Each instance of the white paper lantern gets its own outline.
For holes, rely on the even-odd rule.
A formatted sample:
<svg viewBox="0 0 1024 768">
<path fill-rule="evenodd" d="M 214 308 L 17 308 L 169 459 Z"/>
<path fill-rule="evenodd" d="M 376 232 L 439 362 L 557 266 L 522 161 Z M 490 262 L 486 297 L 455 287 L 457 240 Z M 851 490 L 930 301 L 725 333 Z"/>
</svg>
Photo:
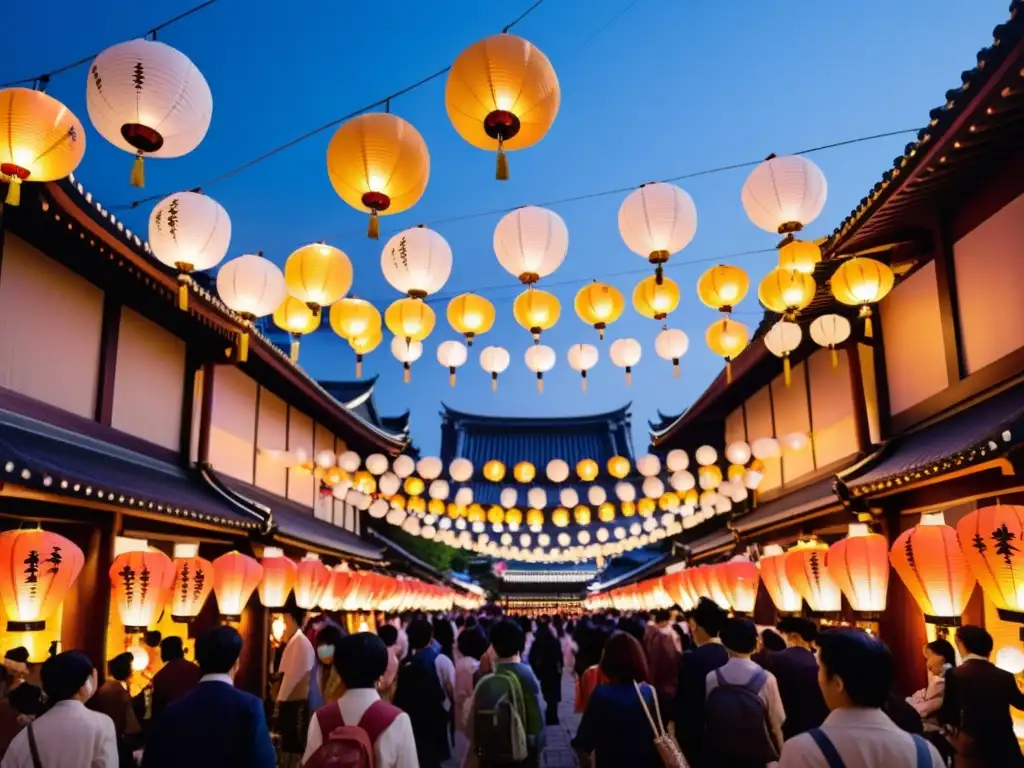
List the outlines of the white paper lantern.
<svg viewBox="0 0 1024 768">
<path fill-rule="evenodd" d="M 420 459 L 417 463 L 417 472 L 421 478 L 427 481 L 433 480 L 439 477 L 443 469 L 443 465 L 440 459 L 435 456 L 428 456 Z"/>
<path fill-rule="evenodd" d="M 428 493 L 431 499 L 440 500 L 445 500 L 448 498 L 450 491 L 450 487 L 447 481 L 443 479 L 435 479 L 429 484 Z"/>
<path fill-rule="evenodd" d="M 738 483 L 730 497 L 734 504 L 740 503 L 746 500 L 749 495 L 744 483 Z"/>
<path fill-rule="evenodd" d="M 187 275 L 192 272 L 211 269 L 218 265 L 227 254 L 231 238 L 231 222 L 226 210 L 217 202 L 204 194 L 187 191 L 173 194 L 165 198 L 155 206 L 149 217 L 148 239 L 151 252 L 161 262 L 182 272 L 182 284 L 179 305 L 187 309 Z"/>
<path fill-rule="evenodd" d="M 630 482 L 621 481 L 615 484 L 615 490 L 616 496 L 620 502 L 633 502 L 636 498 L 636 488 Z"/>
<path fill-rule="evenodd" d="M 661 464 L 660 460 L 656 455 L 650 454 L 646 454 L 637 459 L 636 464 L 637 471 L 643 476 L 648 477 L 657 475 L 661 469 Z"/>
<path fill-rule="evenodd" d="M 653 263 L 660 264 L 666 262 L 671 255 L 683 249 L 692 241 L 697 229 L 697 212 L 692 197 L 682 189 L 672 184 L 661 182 L 655 182 L 644 185 L 630 193 L 621 204 L 618 214 L 618 223 L 620 234 L 629 249 Z"/>
<path fill-rule="evenodd" d="M 564 532 L 557 535 L 557 541 L 560 546 L 563 547 L 569 546 L 571 542 L 571 536 L 567 533 Z"/>
<path fill-rule="evenodd" d="M 392 464 L 393 470 L 398 477 L 403 479 L 410 476 L 415 471 L 415 461 L 409 456 L 404 454 L 395 458 Z"/>
<path fill-rule="evenodd" d="M 544 489 L 535 487 L 530 489 L 527 494 L 527 499 L 529 507 L 536 509 L 543 509 L 547 504 L 547 495 Z"/>
<path fill-rule="evenodd" d="M 764 336 L 764 343 L 772 354 L 783 359 L 784 367 L 784 379 L 787 387 L 790 383 L 790 353 L 798 348 L 802 339 L 802 329 L 797 323 L 784 320 L 780 320 L 773 325 Z"/>
<path fill-rule="evenodd" d="M 718 458 L 716 450 L 712 446 L 706 445 L 702 445 L 695 451 L 695 459 L 700 466 L 708 466 L 714 464 Z"/>
<path fill-rule="evenodd" d="M 314 461 L 317 466 L 324 470 L 335 467 L 336 457 L 333 451 L 328 449 L 318 451 L 315 455 Z"/>
<path fill-rule="evenodd" d="M 783 449 L 790 452 L 798 452 L 803 450 L 807 447 L 809 442 L 808 437 L 805 433 L 799 432 L 785 434 L 779 441 Z"/>
<path fill-rule="evenodd" d="M 447 532 L 450 535 L 444 535 L 444 541 L 449 544 L 452 537 L 450 530 L 453 524 L 453 520 L 449 517 L 441 517 L 438 521 L 438 527 L 443 531 Z"/>
<path fill-rule="evenodd" d="M 546 465 L 546 474 L 549 480 L 554 483 L 562 483 L 568 478 L 570 470 L 569 465 L 563 459 L 553 459 Z"/>
<path fill-rule="evenodd" d="M 493 243 L 496 256 L 502 267 L 525 284 L 531 284 L 555 271 L 565 259 L 568 247 L 568 231 L 562 218 L 552 211 L 534 206 L 525 206 L 509 213 L 500 220 L 494 232 Z"/>
<path fill-rule="evenodd" d="M 664 494 L 665 490 L 663 482 L 658 477 L 652 476 L 644 478 L 642 489 L 646 497 L 653 499 L 658 499 Z"/>
<path fill-rule="evenodd" d="M 406 532 L 412 535 L 419 535 L 421 528 L 420 520 L 414 516 L 408 516 L 402 524 L 402 529 Z"/>
<path fill-rule="evenodd" d="M 409 340 L 395 336 L 392 339 L 390 346 L 391 351 L 396 360 L 403 364 L 403 379 L 407 384 L 411 379 L 411 365 L 421 357 L 423 352 L 423 347 L 422 342 L 415 340 Z"/>
<path fill-rule="evenodd" d="M 565 488 L 561 490 L 559 499 L 561 506 L 570 509 L 578 505 L 580 500 L 577 492 L 571 488 Z"/>
<path fill-rule="evenodd" d="M 748 469 L 744 476 L 744 484 L 747 489 L 754 490 L 759 486 L 764 476 L 762 472 L 756 470 Z"/>
<path fill-rule="evenodd" d="M 687 453 L 681 449 L 673 449 L 667 454 L 665 464 L 668 471 L 672 473 L 687 469 L 689 465 L 689 458 Z"/>
<path fill-rule="evenodd" d="M 670 478 L 670 484 L 674 490 L 680 493 L 684 493 L 696 487 L 696 482 L 692 473 L 686 470 L 681 470 L 672 474 Z"/>
<path fill-rule="evenodd" d="M 407 513 L 403 510 L 398 508 L 391 508 L 386 515 L 386 522 L 395 526 L 401 526 L 407 517 Z"/>
<path fill-rule="evenodd" d="M 390 507 L 387 501 L 383 499 L 376 499 L 371 504 L 368 511 L 370 516 L 376 519 L 381 519 L 385 518 L 389 511 Z"/>
<path fill-rule="evenodd" d="M 582 529 L 577 534 L 577 540 L 580 544 L 585 545 L 589 544 L 591 540 L 591 535 L 589 531 Z"/>
<path fill-rule="evenodd" d="M 164 43 L 143 39 L 134 39 L 111 46 L 98 55 L 91 65 L 87 79 L 87 108 L 91 121 L 99 133 L 115 146 L 138 157 L 131 176 L 133 186 L 143 186 L 142 157 L 169 158 L 182 156 L 194 150 L 204 138 L 212 117 L 212 95 L 206 80 L 187 56 Z"/>
<path fill-rule="evenodd" d="M 378 484 L 378 489 L 380 493 L 386 496 L 392 496 L 399 492 L 401 485 L 401 480 L 394 472 L 386 472 L 379 477 Z"/>
<path fill-rule="evenodd" d="M 826 314 L 815 318 L 810 325 L 808 330 L 813 341 L 820 346 L 830 350 L 833 368 L 838 368 L 839 358 L 837 348 L 851 336 L 851 325 L 849 320 L 839 314 Z"/>
<path fill-rule="evenodd" d="M 368 510 L 373 498 L 368 494 L 356 491 L 357 496 L 354 500 L 354 504 L 359 510 L 364 511 Z"/>
<path fill-rule="evenodd" d="M 625 370 L 627 386 L 631 384 L 632 379 L 631 375 L 633 366 L 637 365 L 642 355 L 642 345 L 634 338 L 622 338 L 614 341 L 611 345 L 609 351 L 610 358 L 613 364 Z"/>
<path fill-rule="evenodd" d="M 781 448 L 778 440 L 772 437 L 766 437 L 755 440 L 751 445 L 751 452 L 755 459 L 763 460 L 777 458 L 781 455 Z"/>
<path fill-rule="evenodd" d="M 658 528 L 658 522 L 655 518 L 651 517 L 646 519 L 645 519 L 641 525 L 644 531 L 651 532 Z"/>
<path fill-rule="evenodd" d="M 458 506 L 467 507 L 473 503 L 473 493 L 471 488 L 467 487 L 461 487 L 455 492 L 454 503 Z"/>
<path fill-rule="evenodd" d="M 677 379 L 680 375 L 679 360 L 687 352 L 689 343 L 687 335 L 682 330 L 665 328 L 658 335 L 655 340 L 655 349 L 658 356 L 673 363 L 673 372 Z"/>
<path fill-rule="evenodd" d="M 543 374 L 549 371 L 554 367 L 556 360 L 556 353 L 552 348 L 545 345 L 536 344 L 528 348 L 525 354 L 525 362 L 528 369 L 532 372 L 536 374 L 538 392 L 543 392 Z"/>
<path fill-rule="evenodd" d="M 389 463 L 388 458 L 382 454 L 376 453 L 366 456 L 365 463 L 366 468 L 371 474 L 379 476 L 387 471 Z"/>
<path fill-rule="evenodd" d="M 309 450 L 299 447 L 292 449 L 288 452 L 292 460 L 292 466 L 299 466 L 307 464 L 310 460 Z"/>
<path fill-rule="evenodd" d="M 727 460 L 732 464 L 744 465 L 751 459 L 751 447 L 744 441 L 733 441 L 727 445 L 725 452 Z"/>
<path fill-rule="evenodd" d="M 468 351 L 466 346 L 460 342 L 451 340 L 440 343 L 436 353 L 438 362 L 443 366 L 448 368 L 449 374 L 450 385 L 454 387 L 456 379 L 456 369 L 464 365 L 468 357 Z"/>
<path fill-rule="evenodd" d="M 426 227 L 418 226 L 397 233 L 384 246 L 381 256 L 381 269 L 387 281 L 400 292 L 414 298 L 423 298 L 440 290 L 450 276 L 452 265 L 452 251 L 446 240 L 438 233 Z"/>
<path fill-rule="evenodd" d="M 593 485 L 588 488 L 587 494 L 588 502 L 595 507 L 599 506 L 607 501 L 607 494 L 604 488 L 596 485 Z"/>
<path fill-rule="evenodd" d="M 359 455 L 353 451 L 346 451 L 338 456 L 338 466 L 348 472 L 355 472 L 360 468 L 361 462 Z"/>
<path fill-rule="evenodd" d="M 827 183 L 819 167 L 803 156 L 772 156 L 754 169 L 744 183 L 741 195 L 742 204 L 751 222 L 765 231 L 782 234 L 799 231 L 813 221 L 821 213 L 827 198 Z"/>
<path fill-rule="evenodd" d="M 283 273 L 277 266 L 261 255 L 246 254 L 226 262 L 219 270 L 217 276 L 217 292 L 226 306 L 249 320 L 272 314 L 288 295 Z"/>
<path fill-rule="evenodd" d="M 498 376 L 506 370 L 510 363 L 510 356 L 507 350 L 502 347 L 496 346 L 488 346 L 482 350 L 479 358 L 481 366 L 485 371 L 491 375 L 491 385 L 493 391 L 497 391 L 498 385 Z"/>
<path fill-rule="evenodd" d="M 468 459 L 462 458 L 456 458 L 449 464 L 449 474 L 452 480 L 456 482 L 466 482 L 470 480 L 473 474 L 474 469 L 472 464 Z"/>
<path fill-rule="evenodd" d="M 502 488 L 500 495 L 500 503 L 502 507 L 509 508 L 515 507 L 518 499 L 518 492 L 516 488 L 510 487 Z"/>
<path fill-rule="evenodd" d="M 587 390 L 587 372 L 597 364 L 599 357 L 599 352 L 595 346 L 588 344 L 574 344 L 569 349 L 567 356 L 567 360 L 570 367 L 581 374 L 582 384 L 582 388 L 584 392 Z"/>
<path fill-rule="evenodd" d="M 1018 675 L 1024 672 L 1024 651 L 1014 646 L 1005 646 L 996 653 L 995 660 L 995 666 L 1014 675 Z"/>
</svg>

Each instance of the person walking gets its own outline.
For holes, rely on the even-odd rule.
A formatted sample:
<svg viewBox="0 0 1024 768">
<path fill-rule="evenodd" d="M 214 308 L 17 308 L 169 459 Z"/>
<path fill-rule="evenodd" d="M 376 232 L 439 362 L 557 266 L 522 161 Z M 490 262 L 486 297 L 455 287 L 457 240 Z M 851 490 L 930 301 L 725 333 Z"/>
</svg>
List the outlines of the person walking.
<svg viewBox="0 0 1024 768">
<path fill-rule="evenodd" d="M 892 687 L 894 668 L 892 655 L 886 645 L 860 629 L 843 629 L 823 631 L 817 641 L 819 652 L 819 684 L 830 712 L 821 727 L 796 736 L 784 744 L 778 768 L 893 768 L 897 766 L 911 768 L 941 768 L 945 765 L 937 750 L 922 737 L 902 731 L 882 709 L 888 698 Z"/>
<path fill-rule="evenodd" d="M 562 676 L 562 648 L 549 624 L 545 619 L 538 624 L 536 636 L 529 654 L 529 663 L 540 684 L 541 691 L 546 705 L 545 725 L 555 725 L 559 723 L 558 708 L 561 698 Z"/>
<path fill-rule="evenodd" d="M 344 687 L 335 666 L 334 661 L 337 649 L 344 634 L 339 627 L 329 624 L 324 626 L 317 632 L 314 643 L 317 656 L 317 660 L 311 686 L 310 702 L 311 712 L 324 705 L 337 701 L 344 692 Z"/>
<path fill-rule="evenodd" d="M 814 643 L 817 636 L 817 628 L 813 621 L 800 617 L 792 617 L 779 620 L 778 628 L 786 643 L 786 649 L 768 654 L 765 659 L 764 668 L 775 676 L 786 716 L 782 728 L 783 736 L 786 740 L 820 726 L 828 715 L 829 711 L 818 683 L 818 661 L 815 654 Z"/>
<path fill-rule="evenodd" d="M 433 647 L 432 626 L 428 620 L 420 618 L 410 622 L 407 629 L 410 652 L 400 665 L 394 704 L 407 713 L 411 720 L 420 765 L 426 768 L 436 768 L 451 755 L 448 737 L 448 713 L 446 707 L 446 693 L 438 672 L 438 660 L 442 655 Z"/>
<path fill-rule="evenodd" d="M 723 609 L 708 598 L 702 597 L 697 605 L 689 615 L 690 633 L 695 643 L 695 649 L 684 654 L 681 664 L 675 703 L 676 734 L 681 748 L 689 763 L 696 768 L 712 765 L 705 760 L 705 728 L 704 711 L 707 692 L 707 675 L 727 663 L 730 656 L 718 637 L 727 617 Z"/>
<path fill-rule="evenodd" d="M 377 684 L 377 688 L 383 700 L 390 702 L 394 699 L 400 663 L 398 641 L 398 631 L 396 627 L 390 624 L 382 624 L 378 629 L 378 634 L 388 651 L 386 671 Z"/>
<path fill-rule="evenodd" d="M 142 768 L 223 768 L 227 766 L 245 766 L 249 768 L 277 768 L 277 759 L 268 730 L 263 703 L 259 698 L 235 688 L 233 679 L 238 669 L 243 642 L 237 630 L 227 625 L 214 628 L 201 635 L 196 642 L 196 657 L 203 675 L 197 687 L 168 706 L 159 720 L 155 721 L 143 754 Z"/>
<path fill-rule="evenodd" d="M 285 629 L 282 638 L 284 646 L 278 671 L 278 686 L 275 698 L 275 727 L 280 739 L 279 748 L 281 755 L 282 768 L 297 765 L 305 749 L 305 736 L 307 731 L 311 682 L 316 662 L 316 654 L 310 641 L 301 628 L 306 613 L 301 609 L 293 608 L 284 612 Z"/>
<path fill-rule="evenodd" d="M 87 708 L 109 716 L 114 724 L 118 747 L 119 761 L 122 768 L 134 768 L 135 762 L 133 755 L 134 750 L 142 746 L 142 730 L 133 708 L 132 698 L 129 692 L 129 682 L 132 675 L 133 654 L 126 652 L 115 657 L 108 662 L 108 678 L 86 703 Z"/>
<path fill-rule="evenodd" d="M 466 709 L 470 702 L 479 675 L 480 659 L 487 650 L 488 644 L 481 631 L 475 625 L 464 629 L 458 636 L 457 646 L 459 658 L 456 664 L 454 696 L 454 704 L 455 722 L 457 730 L 465 733 Z"/>
<path fill-rule="evenodd" d="M 660 706 L 664 712 L 669 712 L 677 690 L 681 653 L 677 648 L 675 640 L 677 636 L 670 626 L 671 613 L 666 610 L 657 610 L 646 627 L 643 639 L 643 646 L 646 656 L 652 684 L 659 697 Z"/>
<path fill-rule="evenodd" d="M 184 658 L 184 646 L 181 638 L 171 635 L 160 642 L 160 656 L 164 663 L 162 668 L 156 672 L 151 681 L 151 709 L 150 718 L 151 722 L 157 720 L 171 703 L 179 699 L 197 686 L 202 675 L 199 665 Z"/>
</svg>

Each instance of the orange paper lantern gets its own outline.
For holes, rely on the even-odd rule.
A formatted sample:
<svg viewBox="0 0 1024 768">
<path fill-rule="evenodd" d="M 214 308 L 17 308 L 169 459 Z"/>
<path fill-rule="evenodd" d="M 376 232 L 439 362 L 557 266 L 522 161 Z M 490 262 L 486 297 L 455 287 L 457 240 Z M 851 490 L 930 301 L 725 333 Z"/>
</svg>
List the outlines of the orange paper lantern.
<svg viewBox="0 0 1024 768">
<path fill-rule="evenodd" d="M 195 556 L 186 558 L 175 558 L 173 562 L 174 576 L 170 596 L 170 610 L 172 621 L 186 623 L 193 621 L 201 610 L 213 588 L 213 565 L 206 559 Z"/>
<path fill-rule="evenodd" d="M 736 613 L 745 614 L 753 613 L 760 577 L 757 567 L 746 557 L 740 556 L 729 561 L 716 566 L 717 578 L 725 597 L 729 604 Z"/>
<path fill-rule="evenodd" d="M 45 629 L 45 623 L 58 608 L 83 567 L 85 555 L 74 543 L 60 535 L 39 529 L 8 530 L 0 534 L 0 596 L 8 622 L 7 631 L 40 631 Z"/>
<path fill-rule="evenodd" d="M 785 554 L 785 568 L 787 577 L 793 589 L 806 601 L 813 613 L 829 613 L 841 611 L 841 593 L 838 586 L 828 574 L 826 565 L 827 545 L 813 540 L 802 540 Z"/>
<path fill-rule="evenodd" d="M 771 598 L 777 610 L 781 613 L 798 613 L 802 606 L 802 600 L 800 596 L 792 587 L 786 574 L 785 561 L 785 554 L 781 546 L 774 544 L 766 546 L 759 562 L 760 575 Z"/>
<path fill-rule="evenodd" d="M 239 621 L 248 602 L 263 577 L 263 567 L 253 558 L 233 550 L 213 560 L 214 574 L 214 589 L 220 614 L 226 621 Z"/>
<path fill-rule="evenodd" d="M 285 557 L 280 549 L 269 547 L 265 549 L 261 564 L 263 571 L 263 575 L 259 585 L 259 595 L 260 601 L 266 608 L 280 608 L 284 607 L 296 581 L 297 565 L 289 558 Z"/>
<path fill-rule="evenodd" d="M 721 565 L 710 565 L 708 566 L 700 566 L 704 571 L 704 576 L 708 591 L 707 596 L 725 610 L 730 610 L 732 606 L 724 586 L 723 574 L 721 570 Z"/>
<path fill-rule="evenodd" d="M 349 569 L 347 565 L 342 564 L 334 568 L 330 573 L 327 585 L 320 597 L 319 604 L 322 609 L 329 611 L 338 611 L 343 609 L 346 598 L 351 589 L 354 574 Z"/>
<path fill-rule="evenodd" d="M 828 551 L 826 562 L 828 574 L 846 597 L 855 612 L 877 614 L 885 610 L 889 574 L 888 547 L 885 537 L 879 534 L 871 533 L 866 524 L 856 523 L 849 526 L 848 537 L 832 544 Z"/>
<path fill-rule="evenodd" d="M 967 565 L 984 591 L 985 595 L 996 606 L 1000 619 L 1024 624 L 1024 547 L 1021 542 L 1024 535 L 1024 506 L 1012 505 L 995 505 L 980 508 L 963 517 L 957 524 L 956 529 Z"/>
<path fill-rule="evenodd" d="M 164 553 L 155 550 L 125 552 L 115 558 L 109 570 L 112 589 L 112 605 L 116 608 L 126 633 L 144 632 L 158 621 L 174 581 L 175 571 L 171 560 Z"/>
<path fill-rule="evenodd" d="M 297 565 L 296 578 L 294 589 L 295 600 L 297 607 L 306 610 L 311 610 L 316 607 L 331 578 L 331 572 L 320 560 L 316 555 L 308 554 Z"/>
</svg>

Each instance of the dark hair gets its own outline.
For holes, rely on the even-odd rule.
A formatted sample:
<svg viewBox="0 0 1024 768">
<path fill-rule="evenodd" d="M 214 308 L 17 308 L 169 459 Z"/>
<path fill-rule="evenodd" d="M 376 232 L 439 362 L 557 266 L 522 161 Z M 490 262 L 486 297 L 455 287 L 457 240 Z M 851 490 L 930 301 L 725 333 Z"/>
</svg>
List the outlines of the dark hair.
<svg viewBox="0 0 1024 768">
<path fill-rule="evenodd" d="M 433 637 L 433 628 L 431 622 L 424 618 L 416 618 L 409 622 L 407 633 L 410 650 L 419 650 L 429 645 Z"/>
<path fill-rule="evenodd" d="M 741 654 L 750 654 L 756 651 L 758 634 L 756 625 L 748 619 L 730 618 L 724 622 L 720 635 L 722 644 L 730 651 Z"/>
<path fill-rule="evenodd" d="M 472 627 L 463 629 L 458 638 L 457 645 L 461 654 L 479 660 L 487 650 L 487 640 L 477 627 Z"/>
<path fill-rule="evenodd" d="M 203 633 L 197 638 L 195 648 L 196 659 L 203 674 L 227 674 L 237 661 L 241 653 L 243 642 L 241 635 L 232 626 L 224 625 L 213 628 Z"/>
<path fill-rule="evenodd" d="M 633 682 L 649 682 L 649 671 L 643 648 L 638 640 L 630 634 L 621 631 L 613 634 L 604 648 L 599 665 L 600 670 L 615 684 L 627 684 Z"/>
<path fill-rule="evenodd" d="M 639 641 L 643 640 L 645 629 L 638 619 L 634 618 L 622 618 L 618 624 L 618 630 L 629 634 Z"/>
<path fill-rule="evenodd" d="M 291 618 L 295 623 L 295 624 L 301 628 L 306 617 L 306 610 L 299 608 L 296 605 L 291 607 L 288 607 L 283 610 L 283 614 Z"/>
<path fill-rule="evenodd" d="M 727 616 L 726 612 L 715 602 L 705 597 L 701 597 L 697 606 L 693 609 L 691 616 L 695 623 L 711 637 L 718 637 Z"/>
<path fill-rule="evenodd" d="M 108 671 L 111 677 L 120 682 L 124 682 L 131 676 L 132 668 L 133 655 L 127 651 L 116 656 L 108 662 Z"/>
<path fill-rule="evenodd" d="M 29 651 L 23 646 L 18 646 L 7 651 L 4 656 L 5 659 L 13 662 L 25 664 L 29 659 Z"/>
<path fill-rule="evenodd" d="M 501 619 L 490 629 L 490 642 L 499 658 L 509 658 L 523 651 L 525 642 L 524 632 L 518 623 L 511 619 Z"/>
<path fill-rule="evenodd" d="M 184 658 L 184 649 L 182 639 L 176 636 L 170 636 L 161 640 L 160 647 L 161 659 L 165 662 Z"/>
<path fill-rule="evenodd" d="M 764 628 L 761 633 L 761 638 L 764 649 L 770 652 L 777 652 L 786 649 L 786 642 L 778 632 L 769 628 Z"/>
<path fill-rule="evenodd" d="M 37 715 L 41 713 L 43 707 L 42 692 L 40 688 L 34 685 L 27 683 L 23 683 L 10 691 L 7 696 L 10 706 L 22 715 Z"/>
<path fill-rule="evenodd" d="M 441 646 L 442 653 L 452 659 L 455 640 L 455 634 L 450 621 L 442 616 L 434 619 L 433 624 L 433 629 L 434 637 Z"/>
<path fill-rule="evenodd" d="M 48 659 L 43 663 L 41 670 L 41 680 L 43 688 L 49 700 L 54 703 L 70 699 L 78 692 L 90 677 L 94 670 L 93 664 L 87 655 L 80 651 L 71 650 L 63 652 Z"/>
<path fill-rule="evenodd" d="M 378 635 L 384 643 L 386 647 L 391 647 L 397 643 L 399 635 L 398 629 L 390 624 L 384 624 L 379 626 L 377 631 Z"/>
<path fill-rule="evenodd" d="M 340 642 L 346 633 L 337 626 L 331 624 L 327 624 L 318 631 L 315 637 L 315 648 L 324 645 L 334 645 L 336 656 Z M 317 657 L 318 663 L 323 664 L 318 655 Z"/>
<path fill-rule="evenodd" d="M 952 666 L 956 666 L 956 655 L 953 646 L 945 639 L 940 638 L 927 643 L 926 647 L 934 654 L 942 658 L 945 664 Z"/>
<path fill-rule="evenodd" d="M 660 609 L 653 612 L 653 621 L 656 623 L 668 622 L 671 618 L 671 612 L 664 609 Z"/>
<path fill-rule="evenodd" d="M 818 636 L 819 659 L 824 673 L 830 679 L 839 676 L 852 703 L 857 706 L 879 708 L 884 705 L 890 694 L 894 673 L 894 665 L 891 653 L 887 646 L 879 640 L 858 629 L 829 629 Z"/>
<path fill-rule="evenodd" d="M 144 633 L 144 642 L 148 647 L 155 648 L 159 647 L 162 641 L 162 633 L 157 630 L 151 630 Z"/>
<path fill-rule="evenodd" d="M 818 635 L 817 626 L 809 619 L 801 617 L 786 617 L 779 620 L 777 624 L 778 631 L 784 634 L 796 634 L 805 642 L 810 643 L 815 642 Z"/>
<path fill-rule="evenodd" d="M 336 647 L 334 659 L 334 666 L 348 690 L 373 688 L 386 671 L 388 662 L 388 650 L 379 636 L 369 632 L 361 632 L 340 638 Z"/>
<path fill-rule="evenodd" d="M 994 644 L 992 636 L 982 627 L 974 625 L 964 625 L 957 629 L 955 635 L 956 639 L 962 644 L 968 653 L 985 657 L 989 657 L 993 650 Z"/>
</svg>

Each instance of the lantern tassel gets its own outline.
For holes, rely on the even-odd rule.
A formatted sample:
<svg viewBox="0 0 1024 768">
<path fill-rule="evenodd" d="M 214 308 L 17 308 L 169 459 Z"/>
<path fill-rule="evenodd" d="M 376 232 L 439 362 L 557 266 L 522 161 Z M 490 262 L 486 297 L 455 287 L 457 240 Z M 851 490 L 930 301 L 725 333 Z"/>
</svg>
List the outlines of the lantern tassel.
<svg viewBox="0 0 1024 768">
<path fill-rule="evenodd" d="M 731 384 L 733 380 L 732 374 L 731 361 L 727 359 L 726 364 L 727 384 Z"/>
<path fill-rule="evenodd" d="M 543 382 L 542 373 L 537 373 L 537 387 L 538 393 L 543 393 Z"/>
<path fill-rule="evenodd" d="M 833 370 L 838 370 L 839 366 L 839 359 L 838 352 L 834 346 L 830 347 L 831 355 L 831 362 Z"/>
<path fill-rule="evenodd" d="M 498 377 L 496 372 L 492 372 L 491 377 L 491 388 L 495 393 L 498 389 Z"/>
<path fill-rule="evenodd" d="M 143 155 L 139 150 L 133 163 L 130 179 L 130 185 L 134 187 L 140 188 L 144 187 L 145 179 Z"/>
<path fill-rule="evenodd" d="M 873 338 L 873 330 L 871 317 L 870 313 L 866 313 L 864 319 L 864 331 L 865 337 L 869 338 Z"/>
<path fill-rule="evenodd" d="M 187 279 L 184 275 L 180 280 L 180 284 L 178 290 L 178 307 L 180 311 L 188 311 L 189 301 L 189 289 Z"/>
<path fill-rule="evenodd" d="M 372 210 L 370 214 L 370 218 L 368 226 L 368 237 L 375 240 L 379 239 L 379 218 L 377 210 Z"/>
<path fill-rule="evenodd" d="M 299 345 L 300 343 L 298 338 L 294 338 L 291 342 L 290 349 L 290 359 L 292 363 L 297 363 L 299 359 Z"/>
<path fill-rule="evenodd" d="M 454 367 L 449 367 L 449 381 L 450 387 L 454 387 L 456 383 L 456 375 Z"/>
<path fill-rule="evenodd" d="M 499 138 L 498 141 L 497 160 L 496 173 L 496 179 L 500 181 L 505 181 L 509 179 L 509 170 L 507 157 L 503 148 L 503 139 Z"/>
<path fill-rule="evenodd" d="M 673 359 L 673 373 L 675 378 L 680 378 L 681 372 L 678 359 Z"/>
<path fill-rule="evenodd" d="M 791 383 L 791 368 L 790 361 L 788 355 L 783 358 L 784 378 L 785 387 L 789 387 Z"/>
<path fill-rule="evenodd" d="M 5 200 L 5 204 L 15 207 L 20 205 L 21 197 L 21 190 L 22 180 L 14 173 L 7 177 L 8 188 Z"/>
<path fill-rule="evenodd" d="M 407 362 L 403 364 L 404 371 L 403 376 L 403 380 L 406 384 L 410 383 L 411 379 L 411 365 Z"/>
<path fill-rule="evenodd" d="M 630 367 L 626 367 L 625 375 L 626 381 L 627 386 L 631 386 L 632 382 L 632 375 Z"/>
<path fill-rule="evenodd" d="M 356 378 L 361 378 L 362 370 L 362 362 L 363 358 L 362 354 L 357 354 L 356 359 Z"/>
<path fill-rule="evenodd" d="M 581 371 L 582 388 L 582 392 L 585 393 L 587 392 L 587 384 L 586 371 Z"/>
<path fill-rule="evenodd" d="M 244 331 L 240 334 L 238 346 L 238 358 L 239 362 L 246 362 L 248 359 L 249 339 L 249 335 L 247 331 Z"/>
</svg>

